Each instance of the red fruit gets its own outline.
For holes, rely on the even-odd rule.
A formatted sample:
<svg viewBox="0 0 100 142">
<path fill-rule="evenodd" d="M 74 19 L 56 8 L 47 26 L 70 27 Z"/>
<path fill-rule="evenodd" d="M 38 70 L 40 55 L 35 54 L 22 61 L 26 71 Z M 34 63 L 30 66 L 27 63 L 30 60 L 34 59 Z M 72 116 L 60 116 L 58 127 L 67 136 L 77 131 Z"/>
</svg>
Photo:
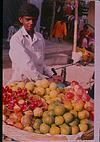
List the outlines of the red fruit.
<svg viewBox="0 0 100 142">
<path fill-rule="evenodd" d="M 91 98 L 89 95 L 85 94 L 84 93 L 82 97 L 83 101 L 88 102 Z"/>
<path fill-rule="evenodd" d="M 22 92 L 22 89 L 19 87 L 18 86 L 17 92 L 20 93 Z"/>
<path fill-rule="evenodd" d="M 94 120 L 94 112 L 90 112 L 90 118 L 93 122 Z"/>
<path fill-rule="evenodd" d="M 23 91 L 19 93 L 18 92 L 18 96 L 24 99 L 28 98 L 27 97 L 27 92 L 23 92 Z"/>
<path fill-rule="evenodd" d="M 28 109 L 26 105 L 24 105 L 21 107 L 22 111 L 26 111 Z"/>
<path fill-rule="evenodd" d="M 7 95 L 7 92 L 3 93 L 3 97 L 4 99 Z"/>
<path fill-rule="evenodd" d="M 6 99 L 8 100 L 8 103 L 12 102 L 10 103 L 14 102 L 14 100 L 12 96 L 8 96 Z"/>
<path fill-rule="evenodd" d="M 27 89 L 25 87 L 22 91 L 25 93 L 27 93 Z"/>
<path fill-rule="evenodd" d="M 33 100 L 33 96 L 29 96 L 29 101 L 32 101 Z"/>
<path fill-rule="evenodd" d="M 73 86 L 76 85 L 80 84 L 76 81 L 74 79 L 71 83 Z"/>
<path fill-rule="evenodd" d="M 20 105 L 20 107 L 22 111 L 26 111 L 28 108 L 28 106 L 26 102 L 25 103 Z"/>
<path fill-rule="evenodd" d="M 31 109 L 35 109 L 36 105 L 33 103 L 29 105 L 30 110 Z"/>
<path fill-rule="evenodd" d="M 15 105 L 13 101 L 8 104 L 8 108 L 11 112 L 12 110 L 13 112 L 14 106 Z"/>
<path fill-rule="evenodd" d="M 3 101 L 4 105 L 7 105 L 8 101 L 4 100 Z"/>
<path fill-rule="evenodd" d="M 70 100 L 72 100 L 74 96 L 74 93 L 70 92 L 67 92 L 65 95 L 65 99 Z"/>
<path fill-rule="evenodd" d="M 10 88 L 7 86 L 5 86 L 5 91 L 7 92 Z"/>
<path fill-rule="evenodd" d="M 17 91 L 12 91 L 12 96 L 15 97 L 19 97 L 17 95 Z"/>
<path fill-rule="evenodd" d="M 5 93 L 5 89 L 6 88 L 2 87 L 2 93 Z"/>
<path fill-rule="evenodd" d="M 10 88 L 9 87 L 8 93 L 12 94 L 10 93 L 12 93 L 12 89 Z"/>
</svg>

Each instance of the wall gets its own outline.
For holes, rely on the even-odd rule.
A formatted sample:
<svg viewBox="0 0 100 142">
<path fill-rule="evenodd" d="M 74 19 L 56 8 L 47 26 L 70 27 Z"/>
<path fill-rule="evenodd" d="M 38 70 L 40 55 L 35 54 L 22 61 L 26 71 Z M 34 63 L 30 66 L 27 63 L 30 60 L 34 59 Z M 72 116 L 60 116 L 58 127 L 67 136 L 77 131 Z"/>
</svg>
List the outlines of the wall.
<svg viewBox="0 0 100 142">
<path fill-rule="evenodd" d="M 89 4 L 89 9 L 88 16 L 88 20 L 89 24 L 93 26 L 94 28 L 95 26 L 95 2 L 93 1 L 92 0 Z"/>
<path fill-rule="evenodd" d="M 13 25 L 16 20 L 18 12 L 20 5 L 23 5 L 21 4 L 26 3 L 26 0 L 3 0 L 3 38 L 5 38 L 6 39 L 8 35 L 8 30 L 9 26 Z"/>
</svg>

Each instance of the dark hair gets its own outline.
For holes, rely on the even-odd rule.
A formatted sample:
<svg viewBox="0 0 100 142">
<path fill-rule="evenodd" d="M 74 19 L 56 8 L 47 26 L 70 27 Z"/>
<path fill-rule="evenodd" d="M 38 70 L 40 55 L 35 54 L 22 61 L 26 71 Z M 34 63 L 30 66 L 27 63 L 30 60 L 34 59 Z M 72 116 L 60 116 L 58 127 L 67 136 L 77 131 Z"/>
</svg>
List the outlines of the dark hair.
<svg viewBox="0 0 100 142">
<path fill-rule="evenodd" d="M 88 25 L 86 23 L 83 27 L 83 29 L 87 29 L 86 30 L 88 29 Z"/>
<path fill-rule="evenodd" d="M 39 10 L 35 5 L 28 3 L 23 5 L 22 5 L 19 10 L 18 15 L 18 17 L 27 16 L 31 16 L 37 18 L 38 18 L 39 14 Z"/>
<path fill-rule="evenodd" d="M 66 18 L 67 17 L 63 16 L 62 17 L 61 16 L 59 20 L 63 22 L 66 22 Z"/>
</svg>

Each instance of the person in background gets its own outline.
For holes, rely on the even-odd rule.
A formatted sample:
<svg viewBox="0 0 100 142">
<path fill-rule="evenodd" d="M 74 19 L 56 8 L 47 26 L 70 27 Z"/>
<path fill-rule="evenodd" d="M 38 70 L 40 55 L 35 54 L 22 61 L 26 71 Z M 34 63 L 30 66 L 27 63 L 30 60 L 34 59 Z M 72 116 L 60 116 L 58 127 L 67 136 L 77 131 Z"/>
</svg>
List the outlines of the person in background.
<svg viewBox="0 0 100 142">
<path fill-rule="evenodd" d="M 21 6 L 19 10 L 19 14 L 18 18 L 20 23 L 21 23 L 21 27 L 11 38 L 10 43 L 10 47 L 9 54 L 12 64 L 12 68 L 13 72 L 11 80 L 8 82 L 21 81 L 34 81 L 45 78 L 45 74 L 48 78 L 51 77 L 55 77 L 50 69 L 45 65 L 44 60 L 44 50 L 45 44 L 43 36 L 39 33 L 34 30 L 39 14 L 39 10 L 35 5 L 31 4 L 25 4 Z M 57 76 L 57 80 L 59 78 L 61 78 Z"/>
<path fill-rule="evenodd" d="M 89 45 L 88 50 L 94 53 L 95 43 L 94 33 L 92 31 L 89 35 Z"/>
<path fill-rule="evenodd" d="M 74 10 L 74 6 L 70 3 L 72 2 L 68 2 L 66 3 L 65 4 L 63 10 L 64 10 L 64 14 L 67 16 L 70 16 L 71 15 L 73 10 Z"/>
<path fill-rule="evenodd" d="M 82 43 L 81 47 L 84 48 L 86 48 L 87 50 L 88 46 L 88 38 L 84 36 L 83 40 L 82 38 Z"/>
<path fill-rule="evenodd" d="M 8 31 L 8 35 L 7 42 L 10 42 L 11 37 L 18 31 L 19 27 L 18 21 L 17 23 L 16 21 L 13 25 L 9 26 Z"/>
<path fill-rule="evenodd" d="M 61 43 L 67 35 L 66 21 L 65 23 L 66 19 L 64 18 L 62 18 L 62 19 L 56 22 L 53 29 L 52 36 Z"/>
<path fill-rule="evenodd" d="M 89 29 L 87 25 L 84 25 L 82 30 L 80 32 L 78 42 L 78 46 L 81 48 L 88 48 L 89 38 L 88 38 L 90 33 Z"/>
</svg>

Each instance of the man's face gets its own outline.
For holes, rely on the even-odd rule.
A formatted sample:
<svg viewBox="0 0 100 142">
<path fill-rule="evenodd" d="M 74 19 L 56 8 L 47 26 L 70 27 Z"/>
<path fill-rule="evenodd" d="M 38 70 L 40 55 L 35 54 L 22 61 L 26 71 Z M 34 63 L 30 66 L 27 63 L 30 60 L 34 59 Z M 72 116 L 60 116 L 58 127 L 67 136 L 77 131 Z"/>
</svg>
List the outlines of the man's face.
<svg viewBox="0 0 100 142">
<path fill-rule="evenodd" d="M 35 24 L 36 26 L 37 18 L 33 18 L 32 16 L 22 16 L 24 17 L 19 17 L 19 20 L 21 24 L 25 27 L 26 31 L 30 31 L 34 30 Z"/>
</svg>

